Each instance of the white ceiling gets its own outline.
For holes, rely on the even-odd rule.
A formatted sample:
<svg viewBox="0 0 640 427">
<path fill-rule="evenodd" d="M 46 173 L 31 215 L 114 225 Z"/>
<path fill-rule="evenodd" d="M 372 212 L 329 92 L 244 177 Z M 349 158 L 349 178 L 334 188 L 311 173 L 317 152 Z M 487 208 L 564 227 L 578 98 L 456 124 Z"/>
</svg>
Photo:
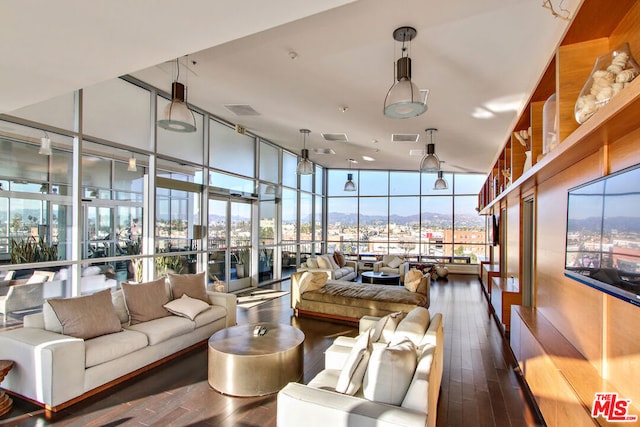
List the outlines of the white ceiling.
<svg viewBox="0 0 640 427">
<path fill-rule="evenodd" d="M 553 17 L 540 0 L 460 0 L 447 2 L 430 0 L 322 0 L 185 0 L 178 2 L 151 0 L 109 0 L 88 2 L 83 0 L 5 0 L 0 7 L 0 113 L 10 111 L 128 73 L 167 92 L 175 73 L 175 58 L 183 56 L 181 81 L 188 84 L 189 102 L 230 122 L 244 125 L 249 131 L 297 152 L 303 147 L 299 128 L 310 128 L 307 148 L 333 148 L 336 155 L 311 154 L 311 159 L 327 167 L 348 168 L 347 157 L 358 160 L 357 168 L 417 170 L 421 156 L 410 156 L 410 150 L 423 150 L 426 139 L 425 128 L 438 128 L 433 141 L 446 170 L 488 172 L 566 28 L 567 22 Z M 428 112 L 413 119 L 389 119 L 382 115 L 383 100 L 393 81 L 394 62 L 400 55 L 400 44 L 392 39 L 393 29 L 407 24 L 418 30 L 410 48 L 415 84 L 430 91 Z M 225 109 L 223 104 L 248 104 L 260 113 L 256 116 L 237 116 Z M 419 143 L 390 142 L 391 133 L 420 133 Z M 320 133 L 346 133 L 349 142 L 325 142 Z M 574 14 L 578 0 L 570 0 L 562 4 Z M 472 113 L 480 111 L 492 117 L 476 119 Z M 363 162 L 361 155 L 375 157 L 375 162 Z"/>
</svg>

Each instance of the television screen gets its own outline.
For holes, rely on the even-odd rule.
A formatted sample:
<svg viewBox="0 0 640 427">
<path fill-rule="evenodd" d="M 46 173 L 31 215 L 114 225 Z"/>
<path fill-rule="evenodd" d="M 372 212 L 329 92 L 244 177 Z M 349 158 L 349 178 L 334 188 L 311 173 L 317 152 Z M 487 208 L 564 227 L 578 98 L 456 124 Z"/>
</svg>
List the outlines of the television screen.
<svg viewBox="0 0 640 427">
<path fill-rule="evenodd" d="M 499 246 L 499 215 L 494 214 L 489 217 L 490 224 L 487 231 L 488 242 L 490 246 Z"/>
<path fill-rule="evenodd" d="M 640 164 L 572 189 L 568 193 L 565 275 L 634 304 L 640 305 Z"/>
</svg>

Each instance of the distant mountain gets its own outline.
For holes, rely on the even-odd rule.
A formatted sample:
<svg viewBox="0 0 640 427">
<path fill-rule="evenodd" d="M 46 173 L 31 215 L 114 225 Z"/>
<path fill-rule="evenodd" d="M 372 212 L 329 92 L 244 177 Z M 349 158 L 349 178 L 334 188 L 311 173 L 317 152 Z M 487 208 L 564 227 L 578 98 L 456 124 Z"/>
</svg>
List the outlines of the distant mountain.
<svg viewBox="0 0 640 427">
<path fill-rule="evenodd" d="M 456 224 L 471 227 L 482 227 L 486 224 L 484 217 L 474 214 L 456 214 Z M 358 215 L 352 213 L 348 214 L 342 213 L 329 213 L 328 220 L 330 224 L 334 224 L 338 223 L 347 226 L 356 226 L 358 222 Z M 452 219 L 452 215 L 448 214 L 443 214 L 424 212 L 422 214 L 422 221 L 434 224 L 451 224 Z M 401 225 L 405 225 L 418 224 L 420 220 L 420 215 L 415 214 L 406 216 L 396 215 L 391 215 L 388 219 L 390 223 Z M 360 215 L 360 225 L 374 225 L 387 224 L 387 216 L 381 215 Z"/>
</svg>

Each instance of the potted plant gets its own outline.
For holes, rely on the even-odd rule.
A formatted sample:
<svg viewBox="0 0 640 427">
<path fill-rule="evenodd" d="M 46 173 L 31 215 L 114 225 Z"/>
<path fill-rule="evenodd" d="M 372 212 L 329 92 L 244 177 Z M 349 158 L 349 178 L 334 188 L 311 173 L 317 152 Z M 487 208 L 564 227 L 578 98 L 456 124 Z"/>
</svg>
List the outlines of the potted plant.
<svg viewBox="0 0 640 427">
<path fill-rule="evenodd" d="M 10 255 L 12 264 L 32 263 L 37 262 L 54 261 L 58 259 L 58 250 L 57 245 L 48 244 L 44 238 L 40 236 L 37 240 L 34 236 L 30 236 L 25 239 L 19 240 L 12 238 L 10 242 Z"/>
<path fill-rule="evenodd" d="M 249 262 L 249 249 L 239 249 L 236 251 L 231 253 L 234 258 L 236 265 L 236 274 L 239 279 L 245 277 L 247 272 L 248 268 L 246 268 Z"/>
</svg>

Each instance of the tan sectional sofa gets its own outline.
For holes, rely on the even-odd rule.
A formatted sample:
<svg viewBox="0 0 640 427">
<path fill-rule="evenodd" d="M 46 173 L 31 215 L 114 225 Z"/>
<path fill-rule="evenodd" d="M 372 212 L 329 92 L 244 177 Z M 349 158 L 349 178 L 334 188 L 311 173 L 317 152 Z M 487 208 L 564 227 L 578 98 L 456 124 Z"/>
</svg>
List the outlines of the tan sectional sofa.
<svg viewBox="0 0 640 427">
<path fill-rule="evenodd" d="M 360 321 L 360 335 L 354 338 L 338 337 L 325 353 L 325 368 L 306 385 L 298 383 L 290 383 L 277 394 L 277 423 L 279 427 L 300 426 L 311 427 L 330 426 L 334 427 L 401 426 L 436 426 L 438 399 L 442 380 L 444 359 L 444 332 L 442 315 L 438 313 L 431 315 L 427 309 L 418 307 L 408 313 L 406 317 L 397 323 L 389 321 L 389 316 L 385 318 L 365 317 Z M 380 332 L 376 338 L 376 330 Z"/>
<path fill-rule="evenodd" d="M 411 292 L 404 286 L 368 284 L 338 280 L 327 280 L 325 285 L 319 289 L 301 292 L 300 281 L 304 272 L 297 272 L 291 275 L 291 305 L 296 316 L 308 316 L 321 317 L 355 323 L 364 316 L 382 316 L 397 311 L 408 312 L 418 306 L 428 308 L 430 304 L 430 277 L 426 275 L 422 276 L 415 292 Z"/>
<path fill-rule="evenodd" d="M 336 280 L 351 281 L 356 279 L 358 275 L 357 265 L 357 261 L 350 261 L 346 260 L 342 257 L 338 256 L 338 258 L 342 259 L 342 266 L 340 266 L 336 260 L 335 252 L 334 254 L 324 254 L 316 257 L 308 258 L 306 262 L 302 263 L 300 267 L 297 271 L 300 272 L 308 271 L 313 272 L 323 272 L 327 273 L 330 280 Z"/>
<path fill-rule="evenodd" d="M 130 295 L 140 294 L 140 285 L 133 285 L 127 297 L 127 289 L 115 291 L 105 290 L 89 296 L 48 301 L 43 308 L 44 312 L 24 317 L 24 327 L 0 333 L 0 359 L 14 360 L 15 365 L 3 381 L 2 388 L 42 405 L 49 410 L 56 411 L 132 376 L 206 340 L 216 331 L 236 324 L 236 295 L 205 291 L 203 275 L 180 275 L 202 281 L 202 291 L 197 298 L 184 288 L 169 287 L 159 281 L 166 296 L 167 305 L 171 310 L 154 319 L 143 320 L 148 313 L 134 312 L 134 306 L 151 307 L 155 301 L 146 294 L 137 301 Z M 79 337 L 86 333 L 86 326 L 76 320 L 82 317 L 72 311 L 88 306 L 95 312 L 115 312 L 115 332 L 88 338 Z M 105 323 L 112 323 L 112 319 L 107 322 L 100 320 L 98 327 L 104 332 Z M 56 301 L 62 301 L 63 310 L 55 305 Z M 95 307 L 96 301 L 109 308 Z M 135 315 L 138 319 L 138 323 L 130 324 Z"/>
</svg>

